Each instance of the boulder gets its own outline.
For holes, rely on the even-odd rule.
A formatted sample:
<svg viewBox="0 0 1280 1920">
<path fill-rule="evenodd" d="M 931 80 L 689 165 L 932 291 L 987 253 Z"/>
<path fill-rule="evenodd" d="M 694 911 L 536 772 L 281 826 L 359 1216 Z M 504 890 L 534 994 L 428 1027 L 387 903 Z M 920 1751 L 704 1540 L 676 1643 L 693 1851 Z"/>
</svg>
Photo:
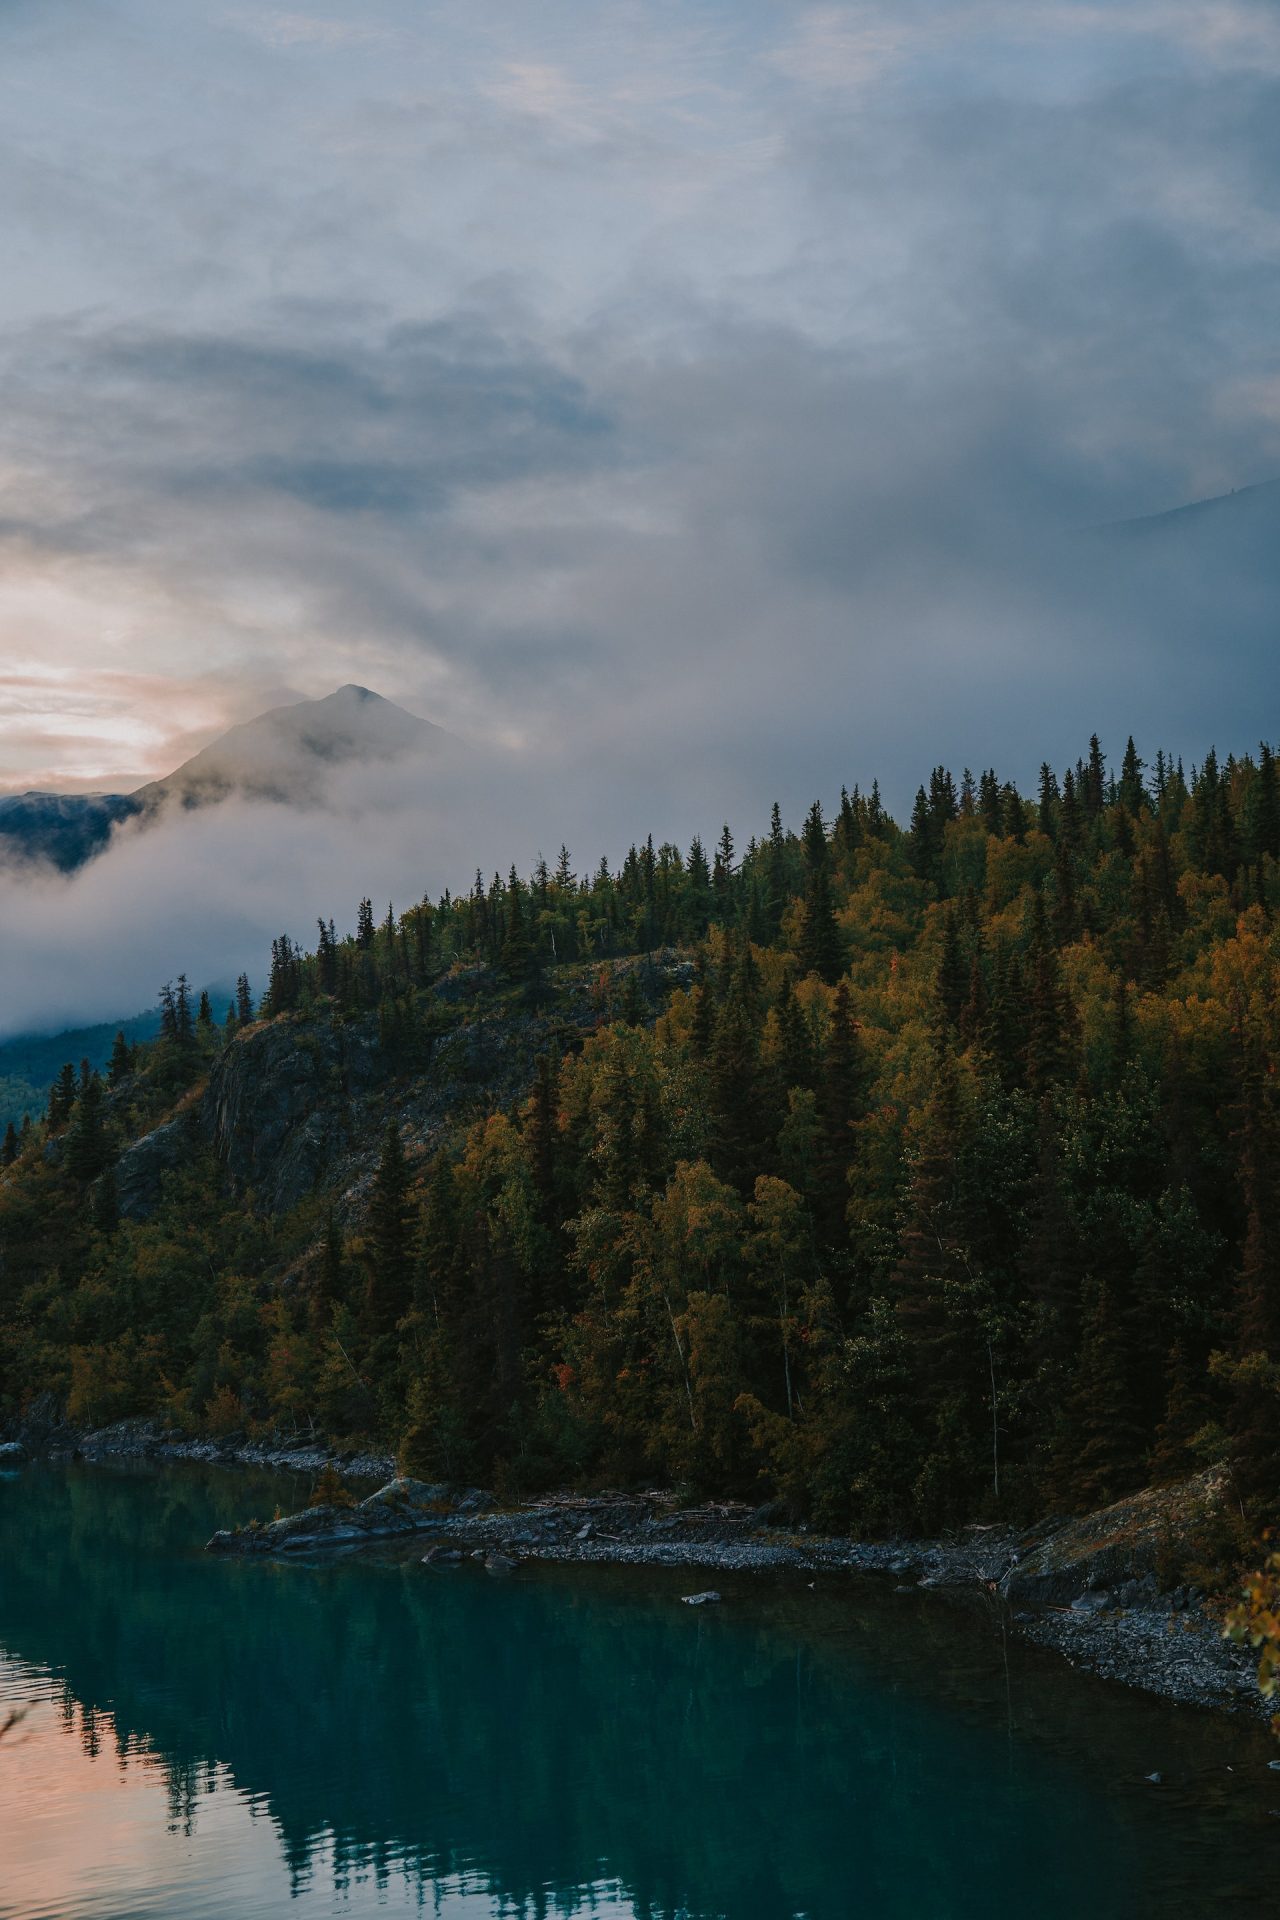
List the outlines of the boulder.
<svg viewBox="0 0 1280 1920">
<path fill-rule="evenodd" d="M 0 1469 L 20 1466 L 27 1462 L 28 1456 L 26 1447 L 19 1441 L 0 1442 Z"/>
<path fill-rule="evenodd" d="M 386 1518 L 398 1514 L 419 1516 L 425 1514 L 442 1514 L 454 1510 L 453 1490 L 446 1484 L 425 1483 L 409 1477 L 396 1477 L 360 1503 L 359 1512 Z"/>
</svg>

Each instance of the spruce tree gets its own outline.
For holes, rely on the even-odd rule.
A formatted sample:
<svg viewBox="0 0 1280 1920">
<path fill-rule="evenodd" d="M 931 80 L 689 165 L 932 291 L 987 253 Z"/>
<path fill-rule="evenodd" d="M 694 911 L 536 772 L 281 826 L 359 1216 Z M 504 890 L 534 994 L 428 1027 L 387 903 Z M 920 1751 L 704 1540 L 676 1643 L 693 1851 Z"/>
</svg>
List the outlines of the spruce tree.
<svg viewBox="0 0 1280 1920">
<path fill-rule="evenodd" d="M 828 1245 L 839 1248 L 847 1243 L 848 1175 L 855 1154 L 854 1123 L 861 1113 L 863 1065 L 847 982 L 841 981 L 835 992 L 823 1052 L 818 1093 L 818 1113 L 821 1129 L 816 1178 L 816 1202 L 821 1230 Z"/>
<path fill-rule="evenodd" d="M 954 1031 L 959 1025 L 967 996 L 968 974 L 960 942 L 959 930 L 954 910 L 949 906 L 944 910 L 941 955 L 935 981 L 935 1017 L 943 1033 Z"/>
<path fill-rule="evenodd" d="M 1255 858 L 1280 859 L 1280 795 L 1275 758 L 1270 746 L 1264 741 L 1260 746 L 1257 780 L 1257 793 L 1253 823 Z"/>
<path fill-rule="evenodd" d="M 124 1032 L 120 1030 L 116 1034 L 108 1066 L 107 1078 L 108 1086 L 114 1090 L 134 1071 L 134 1053 L 126 1039 Z"/>
<path fill-rule="evenodd" d="M 807 883 L 797 951 L 801 976 L 815 974 L 827 984 L 834 984 L 843 968 L 843 953 L 831 892 L 828 843 L 819 802 L 814 801 L 806 820 L 803 841 L 807 872 Z"/>
<path fill-rule="evenodd" d="M 397 1122 L 388 1120 L 368 1210 L 365 1231 L 368 1277 L 366 1297 L 369 1328 L 374 1337 L 390 1333 L 408 1310 L 412 1297 L 414 1250 L 414 1223 L 410 1192 L 410 1176 Z"/>
<path fill-rule="evenodd" d="M 69 1061 L 63 1065 L 51 1089 L 48 1108 L 48 1126 L 51 1133 L 60 1132 L 70 1119 L 77 1097 L 77 1081 L 74 1066 Z"/>
<path fill-rule="evenodd" d="M 65 1163 L 72 1178 L 84 1184 L 94 1181 L 105 1165 L 109 1154 L 102 1114 L 103 1091 L 101 1081 L 97 1073 L 92 1073 L 78 1095 L 66 1138 Z"/>
</svg>

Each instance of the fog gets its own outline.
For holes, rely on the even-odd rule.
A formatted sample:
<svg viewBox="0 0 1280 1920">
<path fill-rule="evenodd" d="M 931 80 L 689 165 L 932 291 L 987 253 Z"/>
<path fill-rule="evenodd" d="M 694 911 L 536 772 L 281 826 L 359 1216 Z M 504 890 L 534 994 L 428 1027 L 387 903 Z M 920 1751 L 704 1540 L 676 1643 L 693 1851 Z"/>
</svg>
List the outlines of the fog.
<svg viewBox="0 0 1280 1920">
<path fill-rule="evenodd" d="M 1190 759 L 1274 735 L 1280 498 L 1265 489 L 1136 534 L 1089 532 L 1279 475 L 1280 25 L 1270 1 L 864 0 L 781 8 L 766 0 L 550 0 L 547 6 L 323 0 L 287 11 L 153 1 L 13 0 L 0 7 L 4 99 L 0 309 L 0 787 L 123 788 L 164 774 L 235 721 L 358 681 L 468 743 L 448 775 L 348 771 L 303 811 L 239 805 L 122 835 L 105 859 L 71 881 L 5 879 L 2 1000 L 8 1028 L 134 1006 L 180 965 L 201 978 L 255 964 L 272 932 L 349 919 L 361 893 L 404 901 L 567 844 L 581 867 L 642 837 L 761 831 L 776 796 L 788 817 L 877 775 L 896 813 L 939 760 L 1032 784 L 1041 758 L 1062 769 L 1097 731 L 1117 757 L 1127 734 Z"/>
</svg>

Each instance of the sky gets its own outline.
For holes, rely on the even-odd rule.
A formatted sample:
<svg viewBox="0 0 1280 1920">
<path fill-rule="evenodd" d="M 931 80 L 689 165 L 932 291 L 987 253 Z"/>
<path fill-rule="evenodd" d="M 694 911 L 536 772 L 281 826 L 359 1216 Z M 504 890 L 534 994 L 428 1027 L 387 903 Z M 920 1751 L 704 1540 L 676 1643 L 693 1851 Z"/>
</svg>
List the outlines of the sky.
<svg viewBox="0 0 1280 1920">
<path fill-rule="evenodd" d="M 1280 13 L 1271 0 L 891 0 L 809 6 L 742 0 L 350 0 L 285 8 L 200 0 L 0 0 L 0 788 L 125 789 L 166 771 L 234 721 L 356 681 L 469 741 L 514 821 L 504 861 L 532 862 L 535 840 L 712 834 L 727 815 L 745 832 L 876 775 L 899 812 L 933 763 L 987 765 L 1030 786 L 1040 761 L 1073 761 L 1094 728 L 1117 755 L 1127 733 L 1189 756 L 1256 743 L 1272 700 L 1277 564 L 1176 534 L 1123 556 L 1093 529 L 1280 476 Z M 525 771 L 553 790 L 565 773 L 563 819 L 520 819 Z"/>
</svg>

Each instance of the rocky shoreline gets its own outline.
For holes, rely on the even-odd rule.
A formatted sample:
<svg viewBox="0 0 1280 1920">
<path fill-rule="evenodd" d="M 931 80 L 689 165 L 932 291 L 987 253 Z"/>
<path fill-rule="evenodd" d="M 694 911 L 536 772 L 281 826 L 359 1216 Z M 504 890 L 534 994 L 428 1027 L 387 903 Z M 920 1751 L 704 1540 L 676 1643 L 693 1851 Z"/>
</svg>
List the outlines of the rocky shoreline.
<svg viewBox="0 0 1280 1920">
<path fill-rule="evenodd" d="M 1017 1635 L 1100 1677 L 1180 1703 L 1269 1717 L 1271 1708 L 1258 1692 L 1252 1655 L 1227 1640 L 1199 1588 L 1170 1580 L 1180 1535 L 1193 1541 L 1227 1497 L 1220 1476 L 1208 1473 L 1174 1487 L 1148 1491 L 1096 1514 L 1023 1532 L 1005 1527 L 971 1527 L 946 1539 L 865 1542 L 786 1528 L 774 1510 L 730 1502 L 682 1508 L 669 1492 L 552 1495 L 504 1509 L 484 1490 L 427 1484 L 397 1477 L 393 1460 L 382 1455 L 334 1452 L 307 1440 L 195 1439 L 138 1419 L 90 1434 L 55 1425 L 0 1447 L 0 1464 L 17 1464 L 32 1453 L 104 1463 L 123 1460 L 240 1465 L 379 1483 L 376 1492 L 213 1536 L 210 1552 L 251 1556 L 302 1556 L 350 1553 L 421 1535 L 426 1571 L 471 1557 L 502 1574 L 529 1560 L 685 1567 L 715 1574 L 788 1569 L 816 1574 L 880 1574 L 906 1590 L 987 1593 Z"/>
</svg>

